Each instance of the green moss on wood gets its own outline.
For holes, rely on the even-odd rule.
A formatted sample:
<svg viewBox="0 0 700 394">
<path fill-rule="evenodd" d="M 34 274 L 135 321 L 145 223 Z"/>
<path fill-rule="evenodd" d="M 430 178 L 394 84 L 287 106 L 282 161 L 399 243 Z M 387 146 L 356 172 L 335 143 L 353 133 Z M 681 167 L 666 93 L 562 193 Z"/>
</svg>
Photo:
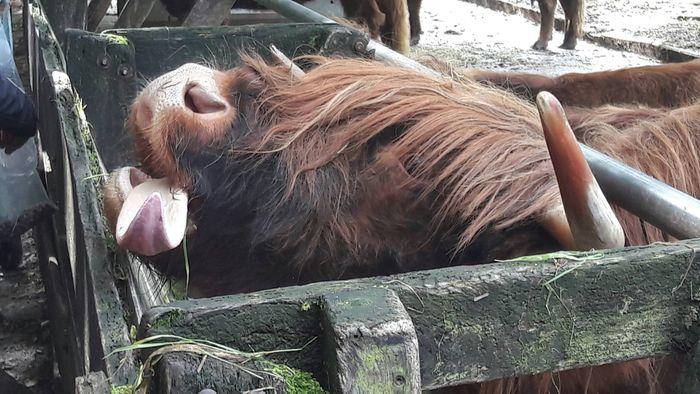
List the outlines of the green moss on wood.
<svg viewBox="0 0 700 394">
<path fill-rule="evenodd" d="M 131 45 L 130 41 L 125 37 L 121 35 L 107 33 L 103 32 L 104 33 L 100 33 L 100 36 L 108 39 L 108 43 L 110 44 L 117 45 L 127 45 L 125 46 Z"/>
<path fill-rule="evenodd" d="M 268 362 L 269 367 L 265 370 L 280 377 L 286 385 L 286 392 L 289 394 L 324 394 L 325 392 L 322 388 L 319 382 L 315 379 L 311 373 L 290 367 L 285 365 Z"/>
<path fill-rule="evenodd" d="M 131 385 L 122 385 L 120 386 L 111 386 L 110 394 L 133 394 L 135 391 L 133 386 Z"/>
<path fill-rule="evenodd" d="M 181 309 L 172 309 L 159 316 L 158 320 L 150 324 L 149 325 L 149 330 L 153 330 L 157 332 L 164 333 L 168 333 L 173 331 L 172 329 L 177 326 L 182 325 L 182 320 L 185 315 L 185 311 Z"/>
</svg>

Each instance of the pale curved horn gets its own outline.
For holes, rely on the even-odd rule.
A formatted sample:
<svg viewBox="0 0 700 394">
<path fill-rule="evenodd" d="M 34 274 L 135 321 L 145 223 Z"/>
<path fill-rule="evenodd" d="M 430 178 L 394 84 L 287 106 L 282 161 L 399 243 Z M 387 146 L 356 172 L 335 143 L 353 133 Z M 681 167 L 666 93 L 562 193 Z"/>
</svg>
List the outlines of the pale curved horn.
<svg viewBox="0 0 700 394">
<path fill-rule="evenodd" d="M 603 194 L 589 167 L 567 120 L 562 106 L 556 98 L 548 92 L 542 92 L 537 95 L 536 103 L 540 116 L 547 145 L 558 183 L 563 207 L 557 207 L 545 214 L 543 224 L 564 247 L 577 250 L 604 249 L 624 246 L 624 232 L 612 209 Z"/>
<path fill-rule="evenodd" d="M 305 74 L 303 70 L 300 68 L 290 59 L 274 45 L 270 45 L 270 50 L 273 58 L 279 63 L 284 66 L 289 67 L 292 77 L 298 79 L 302 78 Z"/>
</svg>

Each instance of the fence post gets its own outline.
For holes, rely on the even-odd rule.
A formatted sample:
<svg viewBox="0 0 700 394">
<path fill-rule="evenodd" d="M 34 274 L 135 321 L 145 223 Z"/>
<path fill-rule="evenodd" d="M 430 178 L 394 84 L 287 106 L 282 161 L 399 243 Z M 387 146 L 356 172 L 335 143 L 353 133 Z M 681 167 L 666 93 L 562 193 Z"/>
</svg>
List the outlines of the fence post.
<svg viewBox="0 0 700 394">
<path fill-rule="evenodd" d="M 380 288 L 369 288 L 329 294 L 322 297 L 322 302 L 324 313 L 325 358 L 329 369 L 330 382 L 332 391 L 346 393 L 356 392 L 375 393 L 420 393 L 421 387 L 418 342 L 416 332 L 411 319 L 397 295 L 392 290 Z"/>
</svg>

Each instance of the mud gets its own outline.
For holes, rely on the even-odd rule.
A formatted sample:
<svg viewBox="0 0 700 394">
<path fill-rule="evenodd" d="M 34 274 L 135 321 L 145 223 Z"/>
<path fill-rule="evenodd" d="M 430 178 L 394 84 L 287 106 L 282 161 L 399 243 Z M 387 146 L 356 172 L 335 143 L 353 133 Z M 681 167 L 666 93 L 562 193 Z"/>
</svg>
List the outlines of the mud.
<svg viewBox="0 0 700 394">
<path fill-rule="evenodd" d="M 30 231 L 22 236 L 23 252 L 23 264 L 19 269 L 0 272 L 0 333 L 0 367 L 24 386 L 31 388 L 34 393 L 53 393 L 53 357 L 46 310 L 46 302 L 34 240 Z"/>
</svg>

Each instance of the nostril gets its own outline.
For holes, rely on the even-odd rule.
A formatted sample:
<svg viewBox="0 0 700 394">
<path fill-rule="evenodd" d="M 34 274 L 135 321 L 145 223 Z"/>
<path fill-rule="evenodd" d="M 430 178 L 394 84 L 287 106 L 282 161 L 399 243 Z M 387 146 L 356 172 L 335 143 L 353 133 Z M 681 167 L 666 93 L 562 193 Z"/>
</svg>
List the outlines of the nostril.
<svg viewBox="0 0 700 394">
<path fill-rule="evenodd" d="M 149 176 L 145 173 L 139 169 L 135 167 L 130 167 L 129 170 L 129 180 L 131 187 L 135 187 L 141 184 L 150 179 L 150 176 Z"/>
<path fill-rule="evenodd" d="M 184 105 L 193 112 L 203 114 L 220 112 L 226 110 L 226 105 L 219 96 L 208 91 L 199 85 L 194 84 L 187 87 L 184 94 Z"/>
</svg>

